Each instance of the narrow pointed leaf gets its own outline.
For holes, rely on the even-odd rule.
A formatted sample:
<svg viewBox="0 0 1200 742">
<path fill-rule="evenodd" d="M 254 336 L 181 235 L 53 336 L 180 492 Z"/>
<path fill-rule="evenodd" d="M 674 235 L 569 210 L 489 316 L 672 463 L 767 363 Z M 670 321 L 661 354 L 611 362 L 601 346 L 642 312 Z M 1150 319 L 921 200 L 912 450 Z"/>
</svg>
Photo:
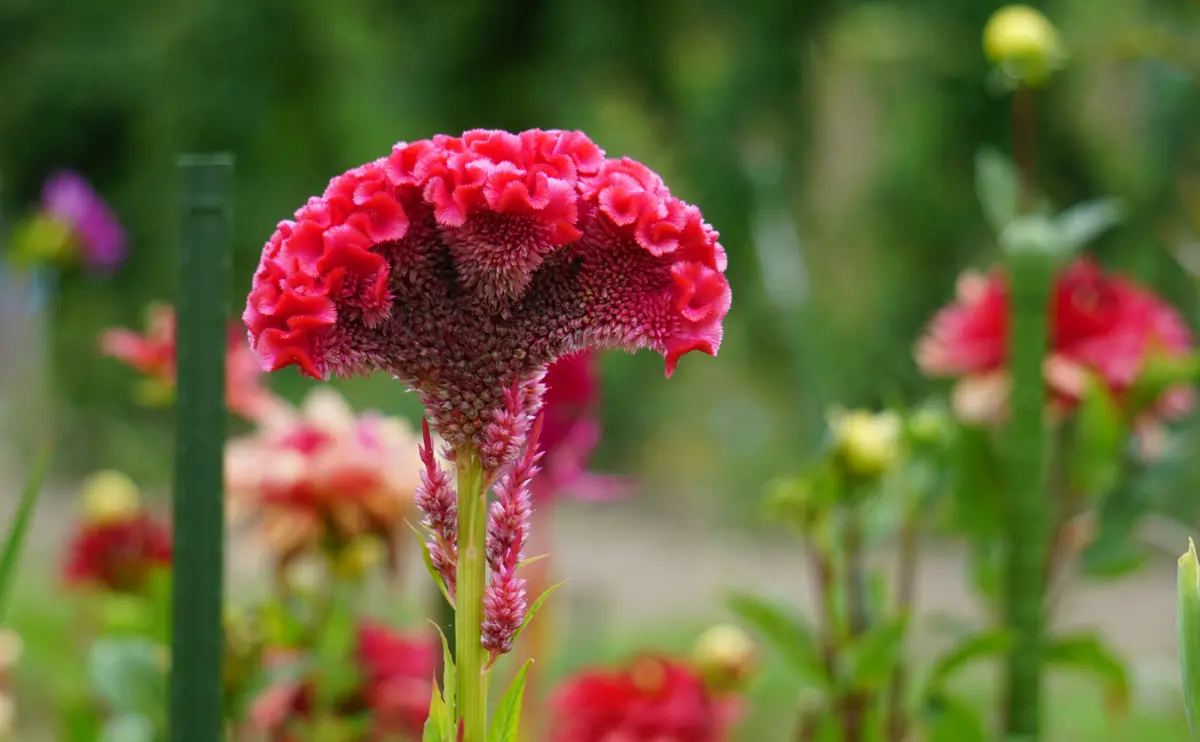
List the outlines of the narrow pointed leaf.
<svg viewBox="0 0 1200 742">
<path fill-rule="evenodd" d="M 1110 198 L 1104 198 L 1082 203 L 1063 211 L 1056 219 L 1056 224 L 1065 247 L 1071 251 L 1080 249 L 1119 223 L 1123 217 L 1123 211 L 1118 200 Z"/>
<path fill-rule="evenodd" d="M 23 546 L 39 494 L 42 488 L 52 455 L 52 447 L 46 446 L 36 460 L 20 496 L 0 558 L 0 624 L 3 621 L 12 584 L 14 580 Z"/>
<path fill-rule="evenodd" d="M 444 735 L 445 704 L 438 688 L 436 680 L 431 680 L 432 693 L 429 713 L 423 731 L 422 742 L 445 742 Z"/>
<path fill-rule="evenodd" d="M 1019 200 L 1019 187 L 1015 171 L 1010 161 L 996 150 L 990 148 L 981 150 L 975 156 L 975 185 L 978 197 L 985 216 L 994 230 L 999 233 L 1016 217 Z"/>
<path fill-rule="evenodd" d="M 488 732 L 488 742 L 516 742 L 527 672 L 534 660 L 530 658 L 523 664 L 506 691 L 497 709 Z"/>
<path fill-rule="evenodd" d="M 843 687 L 858 690 L 873 690 L 881 686 L 891 674 L 900 658 L 904 647 L 904 640 L 908 623 L 906 616 L 901 617 L 872 627 L 847 648 Z"/>
<path fill-rule="evenodd" d="M 566 583 L 566 579 L 547 588 L 534 602 L 530 607 L 521 625 L 514 634 L 512 640 L 514 644 L 546 601 L 552 592 L 553 592 Z"/>
<path fill-rule="evenodd" d="M 930 671 L 926 685 L 928 697 L 940 696 L 945 689 L 946 682 L 971 663 L 991 657 L 1003 657 L 1012 645 L 1012 635 L 1004 631 L 994 630 L 969 635 L 961 639 L 944 654 L 940 655 Z"/>
<path fill-rule="evenodd" d="M 448 640 L 441 627 L 434 623 L 440 637 L 443 649 L 443 668 L 442 695 L 445 711 L 444 728 L 448 729 L 453 728 L 457 720 L 456 695 L 456 668 L 453 655 L 450 650 Z"/>
<path fill-rule="evenodd" d="M 1178 602 L 1177 627 L 1183 690 L 1188 721 L 1193 739 L 1200 739 L 1200 678 L 1200 569 L 1194 544 L 1190 538 L 1188 551 L 1178 561 Z"/>
<path fill-rule="evenodd" d="M 1120 657 L 1095 634 L 1077 634 L 1063 637 L 1055 637 L 1048 643 L 1045 656 L 1046 664 L 1051 667 L 1081 671 L 1090 674 L 1101 683 L 1107 709 L 1111 713 L 1122 713 L 1128 710 L 1130 701 L 1130 685 L 1127 668 Z"/>
</svg>

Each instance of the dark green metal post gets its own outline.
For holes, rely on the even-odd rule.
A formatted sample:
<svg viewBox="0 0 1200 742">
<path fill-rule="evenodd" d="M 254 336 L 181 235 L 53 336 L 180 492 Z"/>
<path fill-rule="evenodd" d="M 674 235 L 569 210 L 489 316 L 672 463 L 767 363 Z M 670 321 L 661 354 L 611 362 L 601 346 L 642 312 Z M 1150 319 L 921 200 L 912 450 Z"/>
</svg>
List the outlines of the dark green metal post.
<svg viewBox="0 0 1200 742">
<path fill-rule="evenodd" d="M 174 555 L 172 655 L 169 717 L 171 742 L 219 742 L 223 736 L 222 685 L 223 632 L 222 613 L 224 552 L 223 452 L 226 429 L 225 378 L 227 289 L 229 285 L 231 195 L 234 169 L 232 154 L 181 155 L 178 164 L 181 181 L 182 232 L 180 285 L 177 308 L 178 424 L 174 503 Z"/>
</svg>

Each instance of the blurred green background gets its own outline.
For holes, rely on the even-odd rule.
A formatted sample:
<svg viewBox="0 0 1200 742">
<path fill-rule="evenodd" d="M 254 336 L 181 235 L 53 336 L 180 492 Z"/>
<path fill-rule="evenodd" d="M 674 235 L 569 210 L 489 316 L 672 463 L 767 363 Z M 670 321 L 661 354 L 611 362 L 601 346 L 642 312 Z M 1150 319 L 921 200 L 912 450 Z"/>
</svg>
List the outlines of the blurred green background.
<svg viewBox="0 0 1200 742">
<path fill-rule="evenodd" d="M 728 250 L 734 301 L 719 359 L 690 355 L 668 383 L 654 354 L 605 357 L 605 435 L 596 468 L 636 475 L 641 486 L 632 510 L 761 528 L 758 510 L 765 481 L 794 471 L 820 437 L 829 404 L 878 406 L 897 398 L 916 402 L 939 388 L 918 375 L 910 350 L 925 321 L 950 298 L 959 271 L 991 262 L 996 251 L 973 190 L 973 161 L 980 146 L 1009 150 L 1009 101 L 989 88 L 979 36 L 996 0 L 758 0 L 608 0 L 284 1 L 0 0 L 0 210 L 12 220 L 31 207 L 47 174 L 63 166 L 81 171 L 109 199 L 131 235 L 133 256 L 111 279 L 65 275 L 53 303 L 45 375 L 36 389 L 0 387 L 0 397 L 23 402 L 25 412 L 6 420 L 6 445 L 20 453 L 38 445 L 30 430 L 53 429 L 62 443 L 55 475 L 65 480 L 98 468 L 122 468 L 150 489 L 164 490 L 170 481 L 173 423 L 168 415 L 135 406 L 133 371 L 97 354 L 96 333 L 109 325 L 140 326 L 144 305 L 176 294 L 179 243 L 174 160 L 180 152 L 226 150 L 237 155 L 236 282 L 230 289 L 231 317 L 240 314 L 260 249 L 276 224 L 341 171 L 388 152 L 393 143 L 481 127 L 582 129 L 612 156 L 628 155 L 659 171 L 676 194 L 700 207 Z M 1129 218 L 1094 248 L 1104 264 L 1129 270 L 1197 319 L 1196 282 L 1185 266 L 1200 244 L 1188 195 L 1200 187 L 1200 5 L 1194 0 L 1061 0 L 1037 4 L 1059 26 L 1073 59 L 1039 98 L 1038 175 L 1041 187 L 1059 207 L 1108 194 L 1123 200 Z M 1194 524 L 1200 461 L 1184 455 L 1133 486 L 1167 513 Z M 338 382 L 354 403 L 418 417 L 418 403 L 390 378 Z M 277 390 L 297 400 L 310 385 L 289 370 L 271 377 Z M 1103 722 L 1085 720 L 1062 731 L 1087 740 Z M 1165 738 L 1172 732 L 1152 724 L 1128 739 Z M 664 550 L 678 550 L 700 537 L 663 536 Z M 1200 445 L 1200 424 L 1185 422 L 1185 445 Z M 788 694 L 767 687 L 778 708 L 790 713 Z"/>
<path fill-rule="evenodd" d="M 94 352 L 96 331 L 114 324 L 137 325 L 143 305 L 175 294 L 178 237 L 173 162 L 178 152 L 221 149 L 237 154 L 236 264 L 230 311 L 239 314 L 260 247 L 275 225 L 338 172 L 387 152 L 394 142 L 478 127 L 583 129 L 612 155 L 630 155 L 659 170 L 677 195 L 700 206 L 729 251 L 734 301 L 719 361 L 690 356 L 669 384 L 651 354 L 606 359 L 606 437 L 599 461 L 609 468 L 642 473 L 647 497 L 725 493 L 715 505 L 725 515 L 748 518 L 761 484 L 810 447 L 828 403 L 878 405 L 891 394 L 914 400 L 929 391 L 910 358 L 912 342 L 963 267 L 989 261 L 994 249 L 972 189 L 973 154 L 983 145 L 1008 149 L 1008 101 L 988 90 L 979 32 L 997 3 L 991 0 L 913 0 L 908 2 L 671 0 L 448 2 L 194 0 L 164 4 L 116 0 L 4 0 L 0 5 L 0 160 L 5 212 L 17 216 L 35 199 L 44 177 L 55 167 L 78 168 L 111 200 L 133 237 L 133 259 L 107 282 L 76 275 L 63 280 L 53 319 L 54 422 L 75 471 L 116 465 L 149 482 L 167 482 L 171 421 L 133 407 L 130 371 Z M 1177 186 L 1197 173 L 1197 4 L 1189 0 L 1067 0 L 1042 5 L 1068 41 L 1073 62 L 1042 97 L 1039 145 L 1041 185 L 1062 206 L 1106 193 L 1123 199 L 1131 217 L 1097 247 L 1104 262 L 1131 269 L 1189 310 L 1195 305 L 1193 284 L 1171 254 L 1194 237 Z M 415 403 L 387 379 L 343 385 L 356 403 L 416 414 Z M 273 382 L 290 397 L 300 394 L 306 383 L 283 372 Z"/>
</svg>

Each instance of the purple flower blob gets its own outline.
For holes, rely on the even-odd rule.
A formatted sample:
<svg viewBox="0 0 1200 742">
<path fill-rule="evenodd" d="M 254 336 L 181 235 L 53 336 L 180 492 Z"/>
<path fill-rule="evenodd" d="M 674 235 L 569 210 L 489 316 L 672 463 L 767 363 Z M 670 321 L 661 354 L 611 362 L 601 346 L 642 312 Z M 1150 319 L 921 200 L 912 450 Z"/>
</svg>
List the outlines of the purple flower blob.
<svg viewBox="0 0 1200 742">
<path fill-rule="evenodd" d="M 73 171 L 60 171 L 50 177 L 43 188 L 41 207 L 46 214 L 69 225 L 80 246 L 83 262 L 94 270 L 109 271 L 117 267 L 126 256 L 126 238 L 124 230 L 115 216 L 86 179 Z"/>
</svg>

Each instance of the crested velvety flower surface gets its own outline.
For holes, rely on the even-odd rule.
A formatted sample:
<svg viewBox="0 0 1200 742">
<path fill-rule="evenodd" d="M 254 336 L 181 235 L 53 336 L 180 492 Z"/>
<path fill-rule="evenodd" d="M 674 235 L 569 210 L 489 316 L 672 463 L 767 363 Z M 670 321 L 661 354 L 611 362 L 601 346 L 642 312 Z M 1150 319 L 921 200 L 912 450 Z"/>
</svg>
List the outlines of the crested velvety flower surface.
<svg viewBox="0 0 1200 742">
<path fill-rule="evenodd" d="M 148 402 L 167 403 L 173 401 L 177 366 L 176 315 L 173 307 L 156 303 L 147 308 L 145 331 L 141 333 L 125 328 L 110 328 L 101 333 L 99 340 L 101 352 L 124 363 L 146 377 L 152 384 L 143 396 Z M 232 324 L 228 331 L 226 362 L 226 399 L 229 410 L 249 420 L 259 420 L 285 413 L 287 404 L 273 394 L 264 384 L 261 369 L 256 358 L 239 329 Z"/>
<path fill-rule="evenodd" d="M 430 682 L 435 672 L 439 649 L 434 639 L 426 633 L 401 633 L 377 622 L 363 621 L 358 626 L 353 660 L 357 666 L 359 684 L 347 698 L 341 699 L 334 711 L 347 715 L 367 714 L 371 719 L 364 740 L 383 742 L 420 739 L 428 712 Z M 303 727 L 314 711 L 314 690 L 311 683 L 302 679 L 277 682 L 258 697 L 251 710 L 251 722 L 273 742 L 295 742 L 305 738 L 297 734 L 296 727 Z M 286 651 L 278 659 L 285 663 L 293 660 Z"/>
<path fill-rule="evenodd" d="M 737 714 L 737 701 L 730 697 L 718 697 L 710 691 L 701 677 L 688 665 L 666 657 L 644 656 L 638 658 L 627 667 L 616 670 L 598 669 L 586 670 L 566 680 L 552 698 L 552 742 L 726 742 Z"/>
<path fill-rule="evenodd" d="M 391 154 L 335 177 L 321 196 L 313 198 L 279 226 L 265 246 L 244 314 L 251 342 L 267 370 L 293 365 L 314 378 L 384 371 L 401 378 L 419 393 L 435 429 L 452 447 L 483 446 L 488 426 L 505 405 L 504 393 L 517 385 L 529 421 L 540 402 L 540 380 L 546 365 L 561 356 L 590 348 L 651 348 L 665 355 L 668 375 L 690 350 L 716 354 L 730 301 L 725 252 L 697 209 L 673 197 L 655 172 L 630 159 L 610 159 L 581 132 L 531 130 L 518 133 L 476 130 L 395 146 Z M 485 466 L 496 472 L 507 460 L 485 456 Z"/>
<path fill-rule="evenodd" d="M 343 548 L 359 537 L 375 537 L 387 547 L 394 562 L 397 531 L 410 507 L 420 480 L 419 440 L 405 420 L 371 413 L 355 414 L 341 395 L 329 387 L 319 387 L 310 392 L 300 409 L 274 416 L 253 433 L 230 441 L 225 450 L 225 480 L 232 518 L 254 520 L 262 529 L 264 543 L 282 566 L 303 553 L 326 547 Z"/>
<path fill-rule="evenodd" d="M 1089 378 L 1099 379 L 1119 402 L 1139 379 L 1152 355 L 1177 358 L 1192 350 L 1192 336 L 1181 314 L 1156 295 L 1121 276 L 1105 274 L 1095 262 L 1085 257 L 1075 262 L 1056 279 L 1051 307 L 1049 349 L 1043 373 L 1056 407 L 1070 410 L 1082 397 Z M 1009 299 L 1006 276 L 997 270 L 987 275 L 968 273 L 959 280 L 957 301 L 937 313 L 915 351 L 918 364 L 927 375 L 960 379 L 954 393 L 956 410 L 962 418 L 976 422 L 994 421 L 1003 414 L 1008 388 L 1008 331 Z M 1192 390 L 1183 385 L 1166 391 L 1151 411 L 1158 417 L 1176 417 L 1192 408 Z"/>
</svg>

